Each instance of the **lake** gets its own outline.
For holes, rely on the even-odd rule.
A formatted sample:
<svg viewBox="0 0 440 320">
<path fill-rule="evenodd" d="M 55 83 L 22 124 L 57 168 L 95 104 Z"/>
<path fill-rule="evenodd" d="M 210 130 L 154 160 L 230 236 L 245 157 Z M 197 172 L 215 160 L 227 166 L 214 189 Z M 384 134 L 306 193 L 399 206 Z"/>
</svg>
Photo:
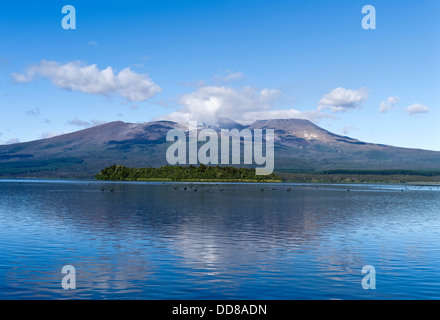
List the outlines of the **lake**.
<svg viewBox="0 0 440 320">
<path fill-rule="evenodd" d="M 79 181 L 0 180 L 0 299 L 440 299 L 440 186 L 369 185 L 255 184 L 138 183 Z M 73 265 L 76 271 L 76 290 L 63 290 L 61 283 L 64 276 L 61 272 L 64 265 Z M 364 276 L 361 269 L 366 265 L 374 266 L 376 273 L 376 289 L 364 290 L 361 283 Z"/>
</svg>

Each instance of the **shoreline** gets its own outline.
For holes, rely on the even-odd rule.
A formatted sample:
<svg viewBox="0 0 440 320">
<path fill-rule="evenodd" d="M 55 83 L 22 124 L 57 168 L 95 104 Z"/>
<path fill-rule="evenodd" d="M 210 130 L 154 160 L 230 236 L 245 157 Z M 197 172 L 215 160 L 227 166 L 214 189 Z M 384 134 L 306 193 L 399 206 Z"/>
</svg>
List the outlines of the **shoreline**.
<svg viewBox="0 0 440 320">
<path fill-rule="evenodd" d="M 187 180 L 178 181 L 164 180 L 106 180 L 90 179 L 60 178 L 0 178 L 0 183 L 17 182 L 22 183 L 31 182 L 37 182 L 70 183 L 68 182 L 77 183 L 122 183 L 145 184 L 149 183 L 176 184 L 186 184 L 190 183 L 197 184 L 255 184 L 291 185 L 294 186 L 334 186 L 373 185 L 384 186 L 388 185 L 403 186 L 409 186 L 413 187 L 417 186 L 424 187 L 440 187 L 440 182 L 407 182 L 403 183 L 393 182 L 308 182 L 286 181 L 224 181 L 226 180 L 218 181 L 205 181 L 197 180 L 199 181 Z"/>
</svg>

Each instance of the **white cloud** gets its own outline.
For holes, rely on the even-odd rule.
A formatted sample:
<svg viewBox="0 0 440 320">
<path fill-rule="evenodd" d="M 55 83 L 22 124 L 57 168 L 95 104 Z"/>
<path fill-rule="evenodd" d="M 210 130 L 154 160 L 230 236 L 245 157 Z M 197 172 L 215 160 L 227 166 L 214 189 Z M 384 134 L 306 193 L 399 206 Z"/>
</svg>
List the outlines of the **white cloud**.
<svg viewBox="0 0 440 320">
<path fill-rule="evenodd" d="M 100 125 L 106 123 L 106 121 L 93 120 L 89 121 L 84 121 L 77 118 L 76 118 L 72 120 L 71 120 L 66 123 L 67 125 L 71 125 L 75 126 L 88 128 L 89 127 Z"/>
<path fill-rule="evenodd" d="M 239 90 L 227 87 L 211 86 L 205 86 L 191 93 L 182 96 L 179 101 L 183 108 L 168 115 L 168 118 L 182 121 L 193 120 L 211 122 L 215 122 L 217 117 L 228 117 L 235 120 L 241 119 L 244 113 L 256 110 L 269 110 L 273 101 L 279 96 L 279 91 L 266 89 L 259 90 L 249 87 Z"/>
<path fill-rule="evenodd" d="M 89 40 L 88 45 L 93 46 L 98 46 L 98 43 L 95 41 L 90 41 Z"/>
<path fill-rule="evenodd" d="M 241 120 L 244 123 L 251 123 L 257 120 L 280 119 L 288 119 L 292 118 L 301 119 L 306 119 L 311 121 L 316 122 L 323 118 L 329 118 L 329 116 L 321 113 L 317 111 L 301 111 L 291 108 L 293 109 L 279 110 L 270 110 L 264 111 L 248 112 L 244 114 Z"/>
<path fill-rule="evenodd" d="M 20 140 L 17 138 L 12 138 L 6 141 L 0 141 L 0 144 L 5 145 L 13 144 L 18 143 L 20 143 Z"/>
<path fill-rule="evenodd" d="M 61 135 L 68 133 L 69 132 L 43 132 L 41 136 L 41 139 L 46 139 Z"/>
<path fill-rule="evenodd" d="M 228 72 L 227 75 L 223 76 L 218 76 L 220 75 L 215 76 L 214 79 L 224 82 L 229 82 L 236 81 L 244 77 L 244 74 L 240 71 L 236 72 Z"/>
<path fill-rule="evenodd" d="M 419 103 L 416 103 L 411 105 L 406 108 L 406 112 L 410 115 L 416 115 L 426 113 L 430 111 L 430 108 Z"/>
<path fill-rule="evenodd" d="M 330 107 L 332 112 L 338 112 L 359 109 L 363 105 L 365 101 L 368 97 L 368 90 L 365 88 L 361 88 L 357 90 L 347 89 L 341 87 L 332 90 L 327 94 L 323 96 L 319 102 L 319 106 L 318 110 L 322 110 Z"/>
<path fill-rule="evenodd" d="M 25 83 L 30 81 L 27 77 L 21 74 L 17 73 L 14 73 L 11 75 L 16 82 L 21 83 Z"/>
<path fill-rule="evenodd" d="M 340 130 L 342 134 L 346 135 L 355 130 L 357 130 L 357 128 L 356 127 L 352 125 L 347 125 L 349 126 L 345 126 Z"/>
<path fill-rule="evenodd" d="M 380 107 L 380 112 L 383 113 L 393 110 L 395 105 L 398 103 L 399 99 L 396 95 L 395 97 L 389 96 L 385 101 L 381 102 Z"/>
<path fill-rule="evenodd" d="M 191 93 L 184 95 L 180 98 L 179 103 L 184 107 L 158 119 L 164 119 L 179 122 L 186 122 L 190 120 L 195 120 L 201 122 L 215 123 L 217 117 L 226 117 L 244 123 L 249 123 L 259 119 L 292 118 L 298 118 L 309 119 L 313 121 L 326 116 L 316 111 L 302 112 L 294 109 L 286 110 L 280 110 L 274 109 L 274 103 L 281 94 L 280 90 L 268 89 L 258 89 L 247 86 L 241 90 L 222 86 L 205 86 Z"/>
<path fill-rule="evenodd" d="M 145 101 L 152 97 L 157 93 L 161 92 L 161 88 L 150 79 L 147 74 L 140 74 L 133 71 L 129 68 L 125 68 L 118 73 L 113 70 L 110 66 L 103 70 L 99 70 L 96 64 L 88 65 L 76 61 L 62 64 L 52 61 L 41 61 L 41 62 L 28 68 L 26 74 L 13 73 L 12 76 L 16 82 L 23 83 L 29 82 L 39 77 L 47 78 L 55 85 L 60 88 L 67 90 L 77 91 L 85 93 L 104 95 L 116 94 L 130 101 Z"/>
</svg>

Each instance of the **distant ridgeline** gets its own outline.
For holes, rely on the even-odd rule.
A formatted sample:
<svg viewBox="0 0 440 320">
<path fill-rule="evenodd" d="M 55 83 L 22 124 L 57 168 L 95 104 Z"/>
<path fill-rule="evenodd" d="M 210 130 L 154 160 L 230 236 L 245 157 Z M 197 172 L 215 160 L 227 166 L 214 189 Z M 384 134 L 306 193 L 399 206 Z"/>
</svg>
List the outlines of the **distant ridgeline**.
<svg viewBox="0 0 440 320">
<path fill-rule="evenodd" d="M 269 175 L 256 175 L 255 169 L 245 168 L 226 167 L 214 166 L 207 166 L 202 164 L 198 167 L 192 166 L 165 166 L 158 168 L 130 168 L 119 165 L 113 165 L 104 169 L 94 177 L 97 179 L 102 180 L 148 181 L 165 181 L 216 182 L 281 182 L 281 178 L 273 173 Z"/>
</svg>

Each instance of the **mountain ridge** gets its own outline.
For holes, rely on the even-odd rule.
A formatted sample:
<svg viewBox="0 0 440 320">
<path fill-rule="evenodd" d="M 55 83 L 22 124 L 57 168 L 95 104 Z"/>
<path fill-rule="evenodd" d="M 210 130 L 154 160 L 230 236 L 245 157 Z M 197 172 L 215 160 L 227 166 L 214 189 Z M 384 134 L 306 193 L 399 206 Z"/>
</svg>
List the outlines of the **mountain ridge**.
<svg viewBox="0 0 440 320">
<path fill-rule="evenodd" d="M 50 138 L 14 144 L 0 146 L 0 177 L 24 177 L 91 178 L 103 168 L 113 164 L 119 164 L 131 167 L 155 167 L 166 165 L 166 149 L 171 143 L 166 141 L 166 133 L 173 128 L 188 131 L 187 125 L 171 121 L 158 121 L 139 123 L 128 123 L 120 121 L 115 121 Z M 275 129 L 275 170 L 314 170 L 349 169 L 387 169 L 440 170 L 440 152 L 420 149 L 412 149 L 365 142 L 346 136 L 336 134 L 322 128 L 308 120 L 300 119 L 280 119 L 258 120 L 247 126 L 226 118 L 220 118 L 216 125 L 201 124 L 201 128 L 211 128 L 218 132 L 222 129 Z"/>
</svg>

